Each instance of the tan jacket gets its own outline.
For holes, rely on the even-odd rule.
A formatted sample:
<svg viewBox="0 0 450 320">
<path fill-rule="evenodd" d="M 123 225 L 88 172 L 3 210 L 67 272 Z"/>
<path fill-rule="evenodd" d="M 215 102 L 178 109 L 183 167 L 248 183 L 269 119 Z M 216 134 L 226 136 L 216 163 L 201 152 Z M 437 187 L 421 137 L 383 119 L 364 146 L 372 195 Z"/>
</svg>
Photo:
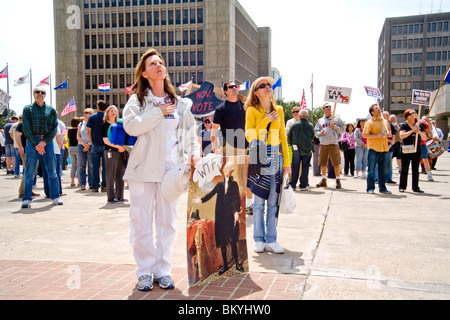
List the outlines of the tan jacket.
<svg viewBox="0 0 450 320">
<path fill-rule="evenodd" d="M 144 106 L 140 105 L 137 95 L 132 95 L 124 109 L 123 116 L 123 123 L 125 131 L 130 135 L 138 137 L 137 141 L 131 153 L 123 180 L 128 180 L 142 182 L 153 182 L 157 183 L 162 181 L 165 172 L 166 140 L 166 131 L 164 117 L 162 112 L 157 106 L 154 96 L 150 91 L 145 100 Z M 183 99 L 179 98 L 177 105 L 177 109 L 180 119 L 179 126 L 177 130 L 179 163 L 186 161 L 193 155 L 200 156 L 200 147 L 197 136 L 196 129 L 196 123 L 191 111 L 192 101 L 188 99 Z"/>
</svg>

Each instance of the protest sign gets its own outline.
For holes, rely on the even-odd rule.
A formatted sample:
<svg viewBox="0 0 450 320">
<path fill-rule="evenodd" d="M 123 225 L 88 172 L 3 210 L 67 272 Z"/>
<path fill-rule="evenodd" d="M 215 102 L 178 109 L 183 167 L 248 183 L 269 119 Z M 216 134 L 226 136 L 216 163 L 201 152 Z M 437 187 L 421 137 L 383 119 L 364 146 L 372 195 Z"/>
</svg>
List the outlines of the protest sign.
<svg viewBox="0 0 450 320">
<path fill-rule="evenodd" d="M 248 271 L 248 260 L 246 234 L 246 214 L 245 210 L 247 166 L 238 161 L 239 156 L 227 157 L 213 154 L 209 154 L 197 163 L 191 177 L 188 199 L 187 218 L 187 252 L 188 278 L 190 287 L 206 284 L 218 280 L 235 276 Z"/>
<path fill-rule="evenodd" d="M 366 92 L 369 97 L 372 97 L 379 100 L 383 100 L 383 97 L 380 90 L 377 88 L 376 88 L 365 86 L 365 88 Z"/>
<path fill-rule="evenodd" d="M 412 104 L 424 106 L 430 106 L 431 102 L 431 100 L 432 92 L 420 90 L 413 89 L 412 100 Z"/>
<path fill-rule="evenodd" d="M 346 104 L 350 104 L 351 97 L 352 93 L 352 89 L 348 88 L 341 87 L 335 86 L 327 86 L 326 89 L 324 101 L 332 103 Z"/>
</svg>

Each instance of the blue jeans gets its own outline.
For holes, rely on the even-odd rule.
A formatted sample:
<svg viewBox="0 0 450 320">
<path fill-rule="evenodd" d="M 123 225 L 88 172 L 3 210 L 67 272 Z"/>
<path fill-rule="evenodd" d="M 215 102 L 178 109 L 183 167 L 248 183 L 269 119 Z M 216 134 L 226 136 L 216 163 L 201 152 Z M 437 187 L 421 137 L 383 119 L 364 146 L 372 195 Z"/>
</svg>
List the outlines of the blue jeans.
<svg viewBox="0 0 450 320">
<path fill-rule="evenodd" d="M 292 166 L 291 164 L 292 170 L 291 180 L 289 184 L 295 189 L 297 182 L 299 178 L 300 164 L 302 169 L 300 177 L 300 183 L 299 188 L 306 188 L 309 183 L 308 174 L 309 176 L 309 168 L 312 156 L 311 153 L 307 155 L 302 155 L 297 151 L 293 151 Z"/>
<path fill-rule="evenodd" d="M 15 164 L 14 176 L 15 174 L 16 176 L 20 175 L 20 171 L 21 159 L 20 154 L 18 150 L 18 148 L 14 148 Z"/>
<path fill-rule="evenodd" d="M 365 171 L 367 170 L 368 152 L 367 148 L 359 147 L 357 147 L 359 146 L 355 147 L 355 170 L 358 171 Z"/>
<path fill-rule="evenodd" d="M 80 143 L 78 146 L 77 154 L 78 164 L 78 170 L 79 170 L 78 174 L 80 186 L 85 187 L 86 187 L 87 180 L 86 175 L 86 167 L 88 167 L 88 182 L 89 186 L 93 186 L 93 169 L 91 156 L 91 152 L 90 148 L 87 152 L 83 152 L 84 148 Z"/>
<path fill-rule="evenodd" d="M 100 146 L 101 145 L 92 145 L 91 150 L 91 155 L 93 170 L 93 189 L 97 190 L 101 187 L 99 186 L 106 187 L 106 171 L 104 153 L 105 148 L 104 145 Z M 102 164 L 102 181 L 100 185 L 100 182 L 100 160 Z"/>
<path fill-rule="evenodd" d="M 387 174 L 386 181 L 389 182 L 394 181 L 392 180 L 393 176 L 392 161 L 394 152 L 393 151 L 391 152 L 392 151 L 388 152 L 386 156 L 387 156 Z"/>
<path fill-rule="evenodd" d="M 253 212 L 254 228 L 254 235 L 253 235 L 255 242 L 259 242 L 270 243 L 276 242 L 277 238 L 277 224 L 278 202 L 279 193 L 276 192 L 276 184 L 275 175 L 270 175 L 270 193 L 269 198 L 267 201 L 267 210 L 265 215 L 264 212 L 266 200 L 255 195 L 254 196 Z M 266 217 L 266 223 L 264 223 L 264 217 Z"/>
<path fill-rule="evenodd" d="M 25 147 L 26 161 L 24 181 L 24 195 L 23 200 L 32 200 L 32 189 L 34 182 L 35 171 L 38 161 L 42 162 L 45 166 L 45 168 L 48 178 L 50 198 L 54 200 L 60 197 L 59 188 L 59 184 L 57 175 L 56 170 L 56 159 L 52 142 L 45 147 L 45 154 L 41 156 L 35 149 L 34 145 L 28 142 Z"/>
<path fill-rule="evenodd" d="M 385 183 L 386 183 L 387 171 L 388 170 L 387 165 L 387 161 L 389 152 L 377 152 L 371 149 L 368 152 L 368 166 L 367 187 L 367 191 L 375 190 L 375 169 L 378 164 L 378 178 L 379 192 L 383 192 L 387 190 Z"/>
</svg>

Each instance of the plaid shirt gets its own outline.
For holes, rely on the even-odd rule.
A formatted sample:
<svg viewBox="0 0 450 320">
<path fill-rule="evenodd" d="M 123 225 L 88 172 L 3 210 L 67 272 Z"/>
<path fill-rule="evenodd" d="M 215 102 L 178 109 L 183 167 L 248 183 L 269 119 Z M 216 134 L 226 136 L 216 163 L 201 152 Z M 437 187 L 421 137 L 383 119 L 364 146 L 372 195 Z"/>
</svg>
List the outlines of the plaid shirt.
<svg viewBox="0 0 450 320">
<path fill-rule="evenodd" d="M 56 136 L 58 123 L 57 120 L 56 110 L 50 106 L 44 104 L 44 107 L 39 107 L 35 102 L 34 104 L 25 106 L 23 112 L 23 132 L 27 140 L 35 146 L 37 146 L 40 141 L 43 140 L 47 145 L 53 142 L 54 137 Z M 43 136 L 42 140 L 38 137 Z"/>
</svg>

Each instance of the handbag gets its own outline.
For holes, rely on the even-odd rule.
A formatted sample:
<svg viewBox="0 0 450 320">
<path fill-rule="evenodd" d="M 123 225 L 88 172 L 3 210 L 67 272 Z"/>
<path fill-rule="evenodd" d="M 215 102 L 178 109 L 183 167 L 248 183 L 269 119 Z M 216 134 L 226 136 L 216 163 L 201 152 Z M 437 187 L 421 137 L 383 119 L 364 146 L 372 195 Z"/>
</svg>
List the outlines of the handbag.
<svg viewBox="0 0 450 320">
<path fill-rule="evenodd" d="M 248 175 L 261 175 L 261 169 L 270 166 L 271 162 L 267 156 L 267 143 L 266 143 L 271 124 L 268 124 L 267 131 L 265 141 L 262 141 L 258 139 L 254 139 L 249 146 L 249 158 Z"/>
<path fill-rule="evenodd" d="M 284 186 L 281 190 L 280 208 L 280 212 L 283 213 L 287 214 L 291 214 L 295 211 L 296 205 L 295 196 L 294 192 L 292 188 L 288 183 L 287 181 L 287 177 L 285 177 L 284 180 Z"/>
<path fill-rule="evenodd" d="M 345 152 L 346 151 L 349 149 L 349 145 L 348 142 L 344 142 L 340 141 L 337 143 L 339 144 L 339 148 L 340 150 Z"/>
<path fill-rule="evenodd" d="M 416 153 L 416 150 L 415 145 L 406 145 L 402 144 L 402 153 L 405 154 L 411 154 Z"/>
</svg>

